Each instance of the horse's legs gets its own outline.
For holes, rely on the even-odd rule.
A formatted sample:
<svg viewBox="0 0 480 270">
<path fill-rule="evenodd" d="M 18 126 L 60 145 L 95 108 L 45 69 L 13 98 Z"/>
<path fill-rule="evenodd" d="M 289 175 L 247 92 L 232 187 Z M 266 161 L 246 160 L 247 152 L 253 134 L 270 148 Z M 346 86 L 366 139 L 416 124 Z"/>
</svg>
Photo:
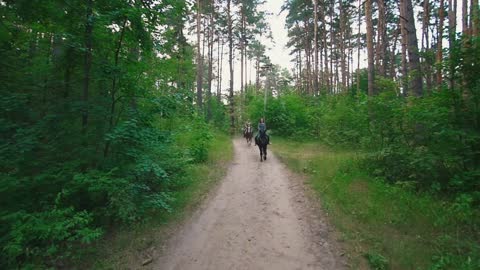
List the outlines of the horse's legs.
<svg viewBox="0 0 480 270">
<path fill-rule="evenodd" d="M 265 145 L 263 151 L 264 160 L 268 159 L 267 158 L 267 145 Z"/>
</svg>

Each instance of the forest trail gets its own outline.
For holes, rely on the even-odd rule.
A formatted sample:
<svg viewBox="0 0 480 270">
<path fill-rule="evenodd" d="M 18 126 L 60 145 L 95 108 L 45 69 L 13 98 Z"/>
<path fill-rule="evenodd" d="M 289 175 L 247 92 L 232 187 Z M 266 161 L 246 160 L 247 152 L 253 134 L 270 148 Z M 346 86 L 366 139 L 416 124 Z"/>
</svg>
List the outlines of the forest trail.
<svg viewBox="0 0 480 270">
<path fill-rule="evenodd" d="M 259 160 L 258 148 L 253 145 L 249 147 L 243 139 L 234 139 L 234 158 L 226 176 L 218 188 L 185 225 L 179 229 L 167 245 L 165 252 L 150 265 L 153 269 L 197 269 L 290 269 L 344 269 L 344 263 L 340 253 L 330 235 L 330 231 L 319 209 L 308 201 L 303 184 L 299 178 L 286 169 L 284 165 L 269 151 L 268 160 L 262 163 Z"/>
</svg>

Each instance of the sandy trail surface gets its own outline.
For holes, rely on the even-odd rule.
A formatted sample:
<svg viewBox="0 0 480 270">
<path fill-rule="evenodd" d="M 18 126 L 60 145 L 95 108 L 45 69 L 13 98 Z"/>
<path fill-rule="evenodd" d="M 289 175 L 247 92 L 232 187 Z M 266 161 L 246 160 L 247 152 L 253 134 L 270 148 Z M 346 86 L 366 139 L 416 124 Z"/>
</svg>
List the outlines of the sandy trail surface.
<svg viewBox="0 0 480 270">
<path fill-rule="evenodd" d="M 248 146 L 243 139 L 234 139 L 234 159 L 225 177 L 216 190 L 204 204 L 176 233 L 169 242 L 161 257 L 156 259 L 150 266 L 154 269 L 202 270 L 229 269 L 345 269 L 341 254 L 331 236 L 329 228 L 316 204 L 309 201 L 302 181 L 292 173 L 269 151 L 267 161 L 260 163 L 258 147 Z"/>
</svg>

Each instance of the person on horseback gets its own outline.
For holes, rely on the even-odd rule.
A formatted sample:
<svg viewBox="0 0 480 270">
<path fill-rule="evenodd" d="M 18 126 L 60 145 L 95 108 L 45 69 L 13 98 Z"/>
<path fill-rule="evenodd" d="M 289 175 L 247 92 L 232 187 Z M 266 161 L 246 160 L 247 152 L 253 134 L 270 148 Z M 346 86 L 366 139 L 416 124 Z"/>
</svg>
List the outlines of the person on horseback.
<svg viewBox="0 0 480 270">
<path fill-rule="evenodd" d="M 243 135 L 245 138 L 247 134 L 251 128 L 251 126 L 250 121 L 246 121 L 244 124 L 243 129 L 242 127 Z"/>
<path fill-rule="evenodd" d="M 263 117 L 261 118 L 260 118 L 258 126 L 258 133 L 255 138 L 256 143 L 257 142 L 261 134 L 264 134 L 266 136 L 267 140 L 267 144 L 270 144 L 270 140 L 269 136 L 266 132 L 267 128 Z"/>
</svg>

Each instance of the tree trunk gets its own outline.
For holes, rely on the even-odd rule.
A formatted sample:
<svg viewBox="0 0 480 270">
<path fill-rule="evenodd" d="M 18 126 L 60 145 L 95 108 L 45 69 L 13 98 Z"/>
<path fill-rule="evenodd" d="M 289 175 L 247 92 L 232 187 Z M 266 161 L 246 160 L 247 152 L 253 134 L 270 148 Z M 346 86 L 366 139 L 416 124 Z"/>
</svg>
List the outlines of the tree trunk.
<svg viewBox="0 0 480 270">
<path fill-rule="evenodd" d="M 314 88 L 314 95 L 318 95 L 319 93 L 318 71 L 318 58 L 319 60 L 318 53 L 318 0 L 313 0 L 314 4 Z"/>
<path fill-rule="evenodd" d="M 405 19 L 404 5 L 403 1 L 405 0 L 400 0 L 399 6 L 400 12 L 399 26 L 401 34 L 401 38 L 402 62 L 402 78 L 401 82 L 402 88 L 402 94 L 406 96 L 408 89 L 408 72 L 407 53 L 407 49 L 408 37 Z"/>
<path fill-rule="evenodd" d="M 247 54 L 247 48 L 248 42 L 247 44 L 246 29 L 246 17 L 244 13 L 243 16 L 243 42 L 244 68 L 244 78 L 242 78 L 245 93 L 246 93 L 247 83 L 248 85 L 247 78 L 247 72 L 248 66 L 247 59 L 248 61 Z"/>
<path fill-rule="evenodd" d="M 398 27 L 394 34 L 394 40 L 392 44 L 392 48 L 390 54 L 391 52 L 390 59 L 391 60 L 390 67 L 390 74 L 389 74 L 391 79 L 394 80 L 396 79 L 396 67 L 395 62 L 396 49 L 398 41 L 398 37 L 399 37 L 401 31 Z"/>
<path fill-rule="evenodd" d="M 212 106 L 211 102 L 212 96 L 212 91 L 213 69 L 213 55 L 214 35 L 213 30 L 214 18 L 213 14 L 210 14 L 209 34 L 208 51 L 208 57 L 209 65 L 208 69 L 207 94 L 207 121 L 210 121 L 212 118 Z M 213 2 L 212 5 L 213 7 Z"/>
<path fill-rule="evenodd" d="M 202 93 L 203 71 L 203 67 L 201 51 L 201 23 L 200 0 L 197 0 L 197 14 L 196 18 L 197 42 L 197 72 L 196 76 L 197 100 L 197 104 L 200 111 L 202 111 L 203 104 L 202 97 Z"/>
<path fill-rule="evenodd" d="M 256 78 L 255 82 L 256 92 L 257 90 L 257 93 L 260 88 L 260 60 L 258 54 L 256 57 Z"/>
<path fill-rule="evenodd" d="M 409 65 L 411 81 L 410 88 L 411 86 L 411 93 L 415 96 L 422 96 L 423 92 L 423 84 L 420 65 L 418 47 L 418 43 L 416 33 L 415 22 L 413 8 L 411 0 L 404 0 L 405 6 L 405 12 L 406 24 L 408 36 L 408 51 Z"/>
<path fill-rule="evenodd" d="M 479 1 L 477 0 L 472 0 L 471 3 L 470 11 L 471 13 L 471 35 L 475 37 L 478 36 L 479 32 L 480 22 L 480 18 Z"/>
<path fill-rule="evenodd" d="M 231 0 L 227 0 L 227 11 L 228 31 L 229 53 L 229 69 L 230 75 L 229 96 L 230 112 L 231 128 L 231 132 L 233 135 L 235 131 L 235 127 L 234 104 L 234 93 L 233 88 L 234 84 L 233 63 L 233 38 L 232 29 L 231 6 Z"/>
<path fill-rule="evenodd" d="M 89 100 L 90 75 L 91 68 L 92 62 L 92 54 L 93 32 L 93 0 L 88 0 L 87 5 L 86 15 L 85 38 L 84 70 L 83 93 L 82 99 L 83 103 L 82 118 L 82 132 L 85 133 L 88 125 L 89 109 L 88 98 Z"/>
<path fill-rule="evenodd" d="M 73 62 L 74 52 L 73 48 L 69 46 L 66 50 L 66 64 L 64 76 L 64 89 L 63 96 L 64 98 L 68 98 L 70 94 L 71 86 L 71 78 L 73 67 Z"/>
<path fill-rule="evenodd" d="M 300 49 L 298 50 L 299 52 L 299 76 L 300 88 L 303 88 L 303 78 L 302 61 L 302 53 Z"/>
<path fill-rule="evenodd" d="M 468 33 L 468 28 L 469 30 L 468 23 L 468 0 L 462 0 L 462 31 L 463 35 L 467 35 Z"/>
<path fill-rule="evenodd" d="M 374 33 L 372 17 L 372 0 L 365 0 L 365 9 L 367 37 L 367 43 L 368 65 L 368 95 L 371 96 L 376 95 L 374 83 L 375 78 L 374 69 L 375 71 L 374 64 L 374 50 L 373 37 Z"/>
<path fill-rule="evenodd" d="M 253 57 L 250 57 L 249 59 L 249 63 L 250 71 L 248 79 L 248 84 L 251 88 L 252 84 L 252 76 L 253 68 L 252 61 Z"/>
<path fill-rule="evenodd" d="M 362 0 L 359 0 L 358 3 L 358 24 L 357 43 L 357 72 L 356 77 L 357 83 L 356 81 L 357 92 L 357 96 L 360 92 L 360 61 L 361 41 L 361 27 L 360 29 L 361 21 L 361 14 L 362 4 Z"/>
<path fill-rule="evenodd" d="M 430 19 L 430 1 L 428 0 L 424 0 L 423 12 L 424 12 L 422 23 L 422 51 L 425 53 L 426 57 L 424 57 L 424 66 L 426 82 L 426 86 L 427 90 L 431 90 L 432 88 L 432 83 L 430 73 L 431 75 L 431 67 L 430 58 L 428 57 L 429 47 L 429 31 L 428 26 Z"/>
<path fill-rule="evenodd" d="M 248 65 L 247 48 L 248 44 L 246 39 L 245 38 L 244 51 L 244 61 L 245 61 L 244 65 L 245 69 L 245 72 L 244 77 L 245 75 L 244 82 L 244 89 L 245 93 L 247 93 L 248 79 Z"/>
<path fill-rule="evenodd" d="M 442 84 L 442 78 L 443 46 L 443 34 L 444 12 L 444 0 L 440 0 L 439 15 L 439 21 L 437 33 L 438 34 L 437 39 L 437 56 L 436 54 L 437 77 L 436 81 L 439 86 Z"/>
<path fill-rule="evenodd" d="M 377 46 L 376 64 L 378 71 L 378 75 L 385 77 L 386 75 L 386 62 L 385 64 L 386 54 L 386 13 L 385 0 L 377 0 L 379 17 L 378 19 Z"/>
<path fill-rule="evenodd" d="M 326 17 L 325 7 L 323 4 L 320 9 L 321 14 L 320 15 L 322 23 L 323 45 L 322 44 L 324 51 L 324 68 L 325 66 L 324 75 L 324 79 L 326 87 L 326 90 L 328 94 L 328 92 L 330 88 L 329 73 L 329 67 L 328 46 L 328 42 L 326 24 L 327 26 L 326 21 L 325 17 Z"/>
<path fill-rule="evenodd" d="M 218 95 L 218 101 L 221 102 L 222 90 L 223 69 L 223 65 L 224 47 L 224 40 L 222 36 L 221 41 L 221 47 L 220 58 L 220 62 L 219 69 L 220 67 L 219 76 L 219 80 L 218 84 L 219 84 L 217 95 Z"/>
<path fill-rule="evenodd" d="M 221 99 L 220 100 L 221 91 L 220 80 L 221 72 L 221 66 L 222 64 L 220 58 L 221 60 L 221 39 L 218 33 L 217 40 L 217 80 L 217 92 L 217 99 L 220 103 Z"/>
<path fill-rule="evenodd" d="M 347 53 L 347 57 L 346 61 L 347 65 L 346 70 L 346 80 L 347 86 L 346 84 L 346 89 L 350 89 L 351 83 L 351 73 L 353 73 L 353 69 L 352 65 L 353 61 L 353 51 L 351 41 L 351 28 L 347 33 L 346 40 L 348 41 L 348 45 L 346 45 Z"/>
<path fill-rule="evenodd" d="M 243 83 L 244 71 L 244 56 L 243 52 L 244 42 L 244 15 L 245 17 L 244 11 L 244 7 L 243 4 L 240 10 L 241 14 L 241 18 L 240 41 L 240 53 L 241 61 L 240 66 L 241 64 L 240 79 L 240 88 L 241 98 L 243 97 L 243 93 L 244 87 Z"/>
<path fill-rule="evenodd" d="M 449 0 L 449 9 L 448 13 L 449 25 L 449 48 L 453 49 L 455 41 L 456 37 L 456 24 L 457 0 Z M 453 62 L 453 61 L 450 61 L 449 66 L 449 88 L 452 89 L 454 88 L 454 78 L 455 66 Z M 449 56 L 451 60 L 452 60 L 452 52 L 451 54 L 450 52 Z"/>
<path fill-rule="evenodd" d="M 311 74 L 312 70 L 311 65 L 311 42 L 307 35 L 305 35 L 304 41 L 306 64 L 307 74 L 306 72 L 307 79 L 306 77 L 307 84 L 307 88 L 306 90 L 308 94 L 311 94 L 312 86 L 311 88 L 312 82 L 312 78 Z M 308 26 L 308 20 L 304 20 L 305 28 L 305 33 L 309 33 L 310 30 Z"/>
<path fill-rule="evenodd" d="M 110 108 L 109 124 L 108 131 L 112 131 L 114 124 L 115 109 L 117 101 L 116 97 L 117 87 L 117 77 L 115 73 L 114 72 L 112 80 L 112 84 L 110 96 L 111 101 Z M 123 42 L 125 31 L 127 21 L 126 17 L 123 22 L 119 39 L 117 45 L 114 56 L 114 70 L 117 70 L 119 60 L 120 52 Z M 104 152 L 104 158 L 108 156 L 109 149 L 110 145 L 110 140 L 108 140 L 105 145 Z"/>
<path fill-rule="evenodd" d="M 330 47 L 330 54 L 332 58 L 333 58 L 334 52 L 334 43 L 336 38 L 334 34 L 333 27 L 334 7 L 334 1 L 332 1 L 331 4 L 333 6 L 330 6 L 330 17 L 330 40 L 331 38 Z M 336 86 L 337 85 L 333 83 L 334 81 L 334 74 L 335 76 L 333 69 L 333 59 L 330 62 L 330 76 L 331 74 L 330 81 L 332 82 L 331 85 L 332 91 Z"/>
<path fill-rule="evenodd" d="M 348 53 L 346 50 L 345 40 L 346 38 L 346 27 L 344 7 L 342 3 L 342 0 L 339 1 L 340 15 L 340 41 L 341 73 L 341 88 L 342 90 L 346 88 L 347 86 L 347 66 L 346 59 L 348 55 Z"/>
</svg>

